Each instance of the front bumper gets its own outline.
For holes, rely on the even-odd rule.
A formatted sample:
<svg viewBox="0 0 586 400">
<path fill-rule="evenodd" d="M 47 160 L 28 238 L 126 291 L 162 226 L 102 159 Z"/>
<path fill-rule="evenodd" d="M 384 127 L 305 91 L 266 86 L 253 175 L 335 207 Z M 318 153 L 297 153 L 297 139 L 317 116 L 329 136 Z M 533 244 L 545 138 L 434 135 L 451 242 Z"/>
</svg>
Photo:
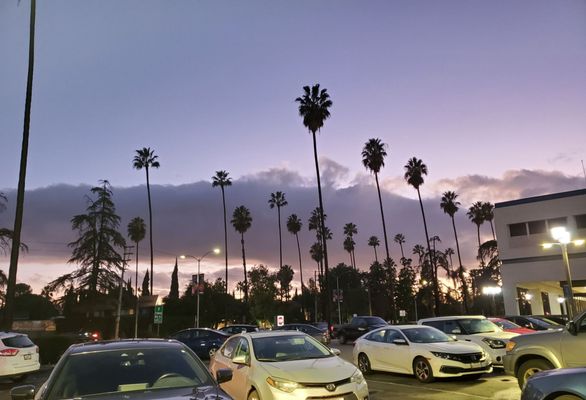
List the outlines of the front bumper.
<svg viewBox="0 0 586 400">
<path fill-rule="evenodd" d="M 290 393 L 284 392 L 266 384 L 266 392 L 268 396 L 263 397 L 261 393 L 261 398 L 264 400 L 268 400 L 272 399 L 277 400 L 369 400 L 369 394 L 366 380 L 361 384 L 350 383 L 341 385 L 333 391 L 329 391 L 322 387 L 302 387 Z"/>
<path fill-rule="evenodd" d="M 503 361 L 504 370 L 507 375 L 510 375 L 515 376 L 515 358 L 512 354 L 508 354 L 504 356 Z"/>
<path fill-rule="evenodd" d="M 473 375 L 485 373 L 491 373 L 493 369 L 490 359 L 487 359 L 481 362 L 468 364 L 457 361 L 444 359 L 435 358 L 430 360 L 435 377 L 455 377 L 469 375 Z"/>
</svg>

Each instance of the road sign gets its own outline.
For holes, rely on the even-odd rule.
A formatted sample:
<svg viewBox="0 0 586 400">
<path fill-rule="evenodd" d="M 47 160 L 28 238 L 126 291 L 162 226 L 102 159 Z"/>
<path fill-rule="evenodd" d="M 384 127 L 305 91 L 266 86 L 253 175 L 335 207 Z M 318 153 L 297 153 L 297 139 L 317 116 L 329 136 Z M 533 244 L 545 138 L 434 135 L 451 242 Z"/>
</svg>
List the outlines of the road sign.
<svg viewBox="0 0 586 400">
<path fill-rule="evenodd" d="M 154 311 L 154 324 L 162 324 L 163 322 L 163 305 L 156 305 Z"/>
<path fill-rule="evenodd" d="M 406 315 L 406 310 L 399 310 L 399 313 L 400 317 L 405 317 Z"/>
<path fill-rule="evenodd" d="M 199 282 L 197 274 L 192 275 L 192 295 L 195 295 L 197 292 L 197 288 L 199 288 L 199 293 L 202 294 L 204 293 L 204 274 L 200 272 L 199 277 Z"/>
<path fill-rule="evenodd" d="M 277 315 L 277 319 L 276 317 L 277 322 L 277 326 L 280 327 L 284 326 L 285 322 L 284 316 L 282 315 Z"/>
<path fill-rule="evenodd" d="M 341 289 L 333 289 L 333 302 L 343 302 L 343 290 Z"/>
</svg>

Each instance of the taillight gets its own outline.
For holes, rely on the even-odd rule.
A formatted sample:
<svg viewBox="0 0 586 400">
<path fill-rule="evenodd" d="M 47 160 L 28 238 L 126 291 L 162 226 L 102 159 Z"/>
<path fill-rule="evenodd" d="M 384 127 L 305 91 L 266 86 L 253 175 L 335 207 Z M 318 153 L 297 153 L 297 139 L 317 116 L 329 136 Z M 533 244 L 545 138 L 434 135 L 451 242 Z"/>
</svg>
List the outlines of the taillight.
<svg viewBox="0 0 586 400">
<path fill-rule="evenodd" d="M 9 348 L 7 349 L 0 350 L 0 356 L 15 356 L 17 355 L 19 351 L 18 349 Z"/>
<path fill-rule="evenodd" d="M 96 332 L 95 332 L 91 334 L 91 337 L 96 340 L 100 339 L 99 338 L 99 334 Z"/>
<path fill-rule="evenodd" d="M 334 327 L 332 324 L 329 328 L 330 332 L 333 332 L 334 328 Z"/>
</svg>

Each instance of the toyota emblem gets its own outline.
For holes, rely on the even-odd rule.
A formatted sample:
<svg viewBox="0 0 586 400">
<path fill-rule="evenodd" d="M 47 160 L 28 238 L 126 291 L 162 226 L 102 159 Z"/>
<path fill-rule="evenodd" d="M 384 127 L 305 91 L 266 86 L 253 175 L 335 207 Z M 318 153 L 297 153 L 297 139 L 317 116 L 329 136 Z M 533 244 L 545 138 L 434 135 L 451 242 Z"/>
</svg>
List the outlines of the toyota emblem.
<svg viewBox="0 0 586 400">
<path fill-rule="evenodd" d="M 331 392 L 335 391 L 336 389 L 336 385 L 332 383 L 325 385 L 326 390 L 330 391 Z"/>
</svg>

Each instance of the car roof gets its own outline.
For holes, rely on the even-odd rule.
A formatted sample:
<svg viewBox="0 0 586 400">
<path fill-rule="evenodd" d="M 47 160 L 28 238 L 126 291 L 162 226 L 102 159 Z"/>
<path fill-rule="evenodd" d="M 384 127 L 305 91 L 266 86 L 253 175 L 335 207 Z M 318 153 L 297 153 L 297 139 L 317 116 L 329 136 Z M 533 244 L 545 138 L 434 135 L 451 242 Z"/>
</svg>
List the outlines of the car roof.
<svg viewBox="0 0 586 400">
<path fill-rule="evenodd" d="M 470 315 L 472 316 L 464 315 L 459 315 L 455 316 L 448 316 L 436 317 L 421 319 L 417 322 L 419 323 L 423 322 L 440 321 L 450 320 L 471 319 L 486 319 L 486 317 L 482 315 Z"/>
<path fill-rule="evenodd" d="M 23 333 L 6 331 L 0 331 L 0 339 L 3 339 L 18 336 L 29 336 Z"/>
<path fill-rule="evenodd" d="M 120 340 L 102 341 L 93 342 L 89 342 L 74 344 L 69 348 L 68 353 L 71 354 L 76 354 L 90 352 L 94 352 L 118 350 L 128 350 L 144 348 L 146 347 L 151 348 L 157 348 L 166 349 L 175 348 L 180 349 L 185 347 L 182 343 L 175 340 L 165 339 L 124 339 Z"/>
<path fill-rule="evenodd" d="M 226 333 L 220 330 L 218 330 L 210 328 L 188 328 L 172 333 L 171 335 L 181 332 L 190 331 L 207 331 L 216 333 L 222 335 L 226 335 Z"/>
<path fill-rule="evenodd" d="M 304 336 L 307 334 L 297 331 L 285 331 L 277 330 L 275 331 L 270 331 L 248 332 L 244 332 L 239 334 L 245 336 L 250 336 L 251 338 L 266 337 L 293 336 L 291 335 Z"/>
</svg>

